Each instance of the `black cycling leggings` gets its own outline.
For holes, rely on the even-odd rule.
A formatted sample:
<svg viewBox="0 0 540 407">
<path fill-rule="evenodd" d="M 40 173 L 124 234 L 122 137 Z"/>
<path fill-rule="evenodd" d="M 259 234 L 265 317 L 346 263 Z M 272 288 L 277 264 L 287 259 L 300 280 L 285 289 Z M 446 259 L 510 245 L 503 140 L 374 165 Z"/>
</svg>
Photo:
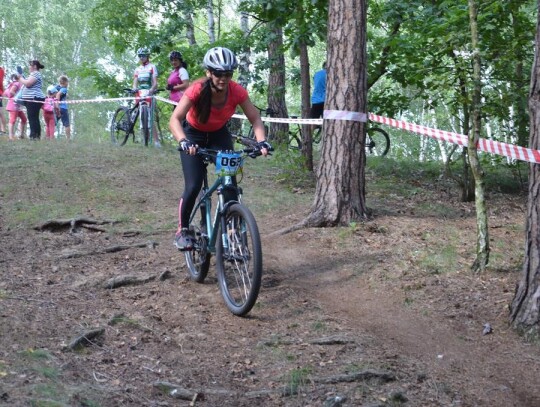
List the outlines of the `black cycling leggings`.
<svg viewBox="0 0 540 407">
<path fill-rule="evenodd" d="M 201 189 L 204 177 L 204 168 L 203 158 L 199 155 L 190 155 L 181 151 L 180 156 L 185 182 L 185 187 L 179 203 L 179 229 L 183 227 L 188 227 L 189 223 L 189 218 Z M 192 127 L 184 120 L 183 128 L 187 138 L 194 143 L 201 147 L 219 150 L 233 150 L 233 142 L 229 130 L 225 127 L 213 132 L 202 132 Z"/>
<path fill-rule="evenodd" d="M 26 105 L 28 119 L 30 130 L 30 139 L 40 139 L 41 131 L 40 114 L 43 104 L 44 98 L 39 98 L 35 97 L 33 101 L 25 100 L 25 107 Z"/>
</svg>

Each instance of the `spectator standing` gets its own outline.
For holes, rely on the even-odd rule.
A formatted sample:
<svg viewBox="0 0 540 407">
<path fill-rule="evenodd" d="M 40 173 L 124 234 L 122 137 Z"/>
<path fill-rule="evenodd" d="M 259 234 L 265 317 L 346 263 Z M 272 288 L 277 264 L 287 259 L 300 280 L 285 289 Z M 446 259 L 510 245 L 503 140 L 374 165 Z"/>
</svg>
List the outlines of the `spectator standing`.
<svg viewBox="0 0 540 407">
<path fill-rule="evenodd" d="M 189 86 L 189 75 L 187 69 L 187 64 L 183 61 L 182 54 L 178 51 L 172 51 L 169 55 L 169 59 L 173 67 L 173 69 L 168 78 L 167 84 L 167 88 L 170 92 L 170 99 L 175 102 L 179 102 L 184 92 Z"/>
<path fill-rule="evenodd" d="M 19 81 L 19 74 L 12 74 L 10 77 L 11 81 L 6 90 L 4 94 L 9 98 L 6 109 L 8 111 L 9 115 L 8 134 L 9 140 L 15 140 L 15 126 L 18 117 L 20 120 L 20 138 L 23 139 L 25 138 L 26 127 L 27 119 L 22 107 L 15 103 L 14 98 L 23 85 Z"/>
<path fill-rule="evenodd" d="M 0 65 L 0 132 L 5 133 L 6 131 L 6 122 L 3 109 L 3 104 L 4 84 L 4 80 L 5 72 L 4 68 Z"/>
<path fill-rule="evenodd" d="M 69 80 L 67 76 L 61 75 L 58 79 L 58 84 L 56 87 L 57 91 L 56 98 L 59 102 L 59 115 L 65 130 L 66 139 L 69 141 L 71 138 L 70 120 L 67 101 L 66 103 L 68 91 Z"/>
<path fill-rule="evenodd" d="M 40 113 L 45 97 L 45 96 L 42 90 L 42 73 L 39 71 L 45 67 L 37 60 L 31 60 L 29 63 L 29 67 L 30 73 L 28 78 L 19 77 L 19 82 L 25 86 L 23 90 L 22 96 L 25 100 L 25 104 L 27 111 L 30 128 L 30 139 L 37 140 L 41 138 L 41 132 Z"/>
<path fill-rule="evenodd" d="M 140 65 L 135 69 L 133 83 L 133 89 L 139 90 L 138 96 L 143 97 L 153 95 L 157 88 L 157 80 L 158 72 L 156 66 L 150 62 L 150 52 L 148 48 L 141 47 L 136 51 L 140 61 Z M 155 147 L 159 148 L 162 147 L 158 138 L 157 129 L 154 122 L 152 131 Z M 150 102 L 153 103 L 154 99 Z"/>
<path fill-rule="evenodd" d="M 321 70 L 317 71 L 314 75 L 314 88 L 311 99 L 312 105 L 310 110 L 310 114 L 309 118 L 319 118 L 323 116 L 325 99 L 326 87 L 326 62 L 324 62 Z"/>
<path fill-rule="evenodd" d="M 46 138 L 52 141 L 55 137 L 56 123 L 56 106 L 57 100 L 56 96 L 57 92 L 57 87 L 51 84 L 47 89 L 47 95 L 44 102 L 43 107 L 43 114 L 46 126 Z"/>
</svg>

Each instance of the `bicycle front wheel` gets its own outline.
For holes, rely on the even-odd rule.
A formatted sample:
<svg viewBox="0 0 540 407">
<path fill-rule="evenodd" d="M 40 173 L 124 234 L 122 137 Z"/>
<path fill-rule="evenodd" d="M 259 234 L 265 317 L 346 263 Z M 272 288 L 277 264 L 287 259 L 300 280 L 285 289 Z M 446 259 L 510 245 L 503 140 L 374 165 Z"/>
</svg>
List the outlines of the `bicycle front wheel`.
<svg viewBox="0 0 540 407">
<path fill-rule="evenodd" d="M 148 106 L 146 105 L 142 105 L 141 108 L 140 113 L 142 138 L 145 146 L 148 146 L 149 138 L 149 115 Z"/>
<path fill-rule="evenodd" d="M 262 280 L 262 250 L 259 231 L 254 216 L 248 208 L 241 204 L 233 204 L 227 210 L 221 223 L 216 244 L 216 263 L 218 280 L 222 295 L 229 310 L 237 316 L 244 316 L 251 310 L 257 300 Z M 225 230 L 222 229 L 225 224 Z"/>
<path fill-rule="evenodd" d="M 387 132 L 380 128 L 373 127 L 368 129 L 366 137 L 366 153 L 375 156 L 384 156 L 388 153 L 390 146 L 390 140 L 389 136 Z"/>
<path fill-rule="evenodd" d="M 131 127 L 131 123 L 129 111 L 129 108 L 122 106 L 117 109 L 115 113 L 111 122 L 110 128 L 111 140 L 113 144 L 121 146 L 125 145 L 128 139 L 130 133 Z"/>
</svg>

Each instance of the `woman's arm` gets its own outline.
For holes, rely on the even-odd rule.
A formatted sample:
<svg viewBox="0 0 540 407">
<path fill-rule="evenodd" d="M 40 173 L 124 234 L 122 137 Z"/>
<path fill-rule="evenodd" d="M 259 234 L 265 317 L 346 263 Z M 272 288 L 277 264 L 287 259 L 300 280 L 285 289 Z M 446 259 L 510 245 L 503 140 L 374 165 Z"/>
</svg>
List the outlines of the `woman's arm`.
<svg viewBox="0 0 540 407">
<path fill-rule="evenodd" d="M 182 123 L 186 117 L 187 113 L 192 106 L 192 102 L 188 97 L 184 95 L 178 103 L 171 116 L 169 123 L 169 128 L 172 134 L 176 141 L 180 141 L 186 138 L 186 136 L 183 130 Z"/>
<path fill-rule="evenodd" d="M 19 77 L 19 82 L 26 86 L 27 88 L 32 86 L 33 85 L 37 82 L 37 79 L 33 76 L 31 75 L 27 78 Z"/>
</svg>

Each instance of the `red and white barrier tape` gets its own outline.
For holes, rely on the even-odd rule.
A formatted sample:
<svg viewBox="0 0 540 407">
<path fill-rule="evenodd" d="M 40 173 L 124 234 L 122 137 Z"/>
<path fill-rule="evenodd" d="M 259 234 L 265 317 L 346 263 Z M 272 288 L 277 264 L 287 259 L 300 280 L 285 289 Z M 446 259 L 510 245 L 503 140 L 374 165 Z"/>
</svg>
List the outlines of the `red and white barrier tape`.
<svg viewBox="0 0 540 407">
<path fill-rule="evenodd" d="M 468 137 L 462 134 L 445 131 L 399 120 L 388 118 L 370 113 L 367 115 L 363 113 L 331 110 L 324 110 L 324 119 L 361 121 L 365 122 L 368 116 L 370 121 L 409 131 L 436 139 L 464 146 L 468 146 Z M 540 163 L 540 151 L 511 144 L 485 139 L 479 139 L 477 148 L 482 151 L 507 157 L 512 159 L 536 163 Z M 261 117 L 262 121 L 281 123 L 322 125 L 323 119 L 279 118 L 267 117 Z M 102 98 L 62 101 L 69 104 L 112 102 L 139 99 L 135 97 L 122 97 L 118 98 Z M 174 105 L 178 104 L 168 99 L 160 96 L 154 95 L 154 99 Z M 231 117 L 239 119 L 247 119 L 246 115 L 235 114 Z"/>
<path fill-rule="evenodd" d="M 466 135 L 444 131 L 415 124 L 403 121 L 396 120 L 373 114 L 369 114 L 369 119 L 375 122 L 391 126 L 397 128 L 410 131 L 436 139 L 445 141 L 463 146 L 467 146 L 468 142 L 468 138 Z M 512 159 L 536 163 L 540 163 L 540 151 L 505 143 L 481 138 L 478 142 L 477 148 L 482 151 L 508 157 Z"/>
</svg>

